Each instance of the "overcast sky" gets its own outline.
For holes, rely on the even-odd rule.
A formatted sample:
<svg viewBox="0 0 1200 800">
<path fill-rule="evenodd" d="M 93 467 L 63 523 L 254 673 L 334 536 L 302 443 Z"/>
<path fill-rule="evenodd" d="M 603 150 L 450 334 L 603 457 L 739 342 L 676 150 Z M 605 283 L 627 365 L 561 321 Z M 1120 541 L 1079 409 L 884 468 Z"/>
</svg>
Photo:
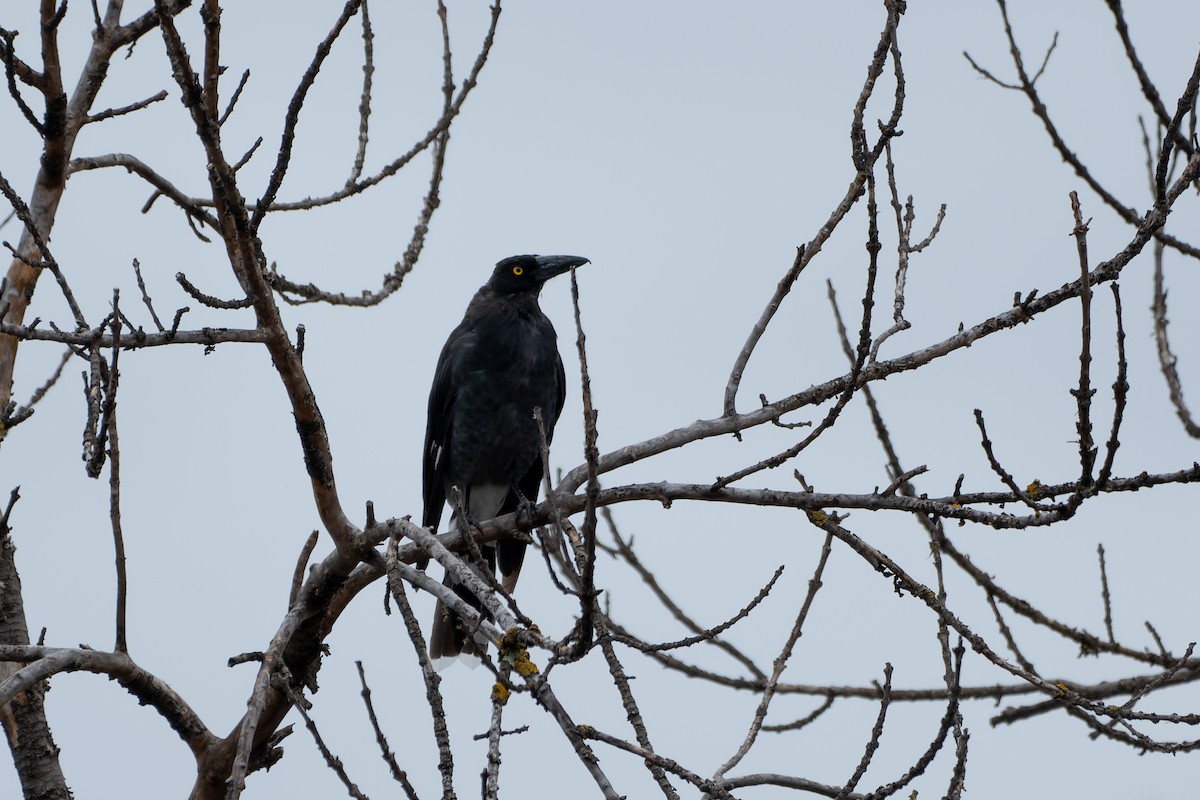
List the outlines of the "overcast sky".
<svg viewBox="0 0 1200 800">
<path fill-rule="evenodd" d="M 330 431 L 342 502 L 359 520 L 369 499 L 381 517 L 418 515 L 425 396 L 440 345 L 497 259 L 522 252 L 580 254 L 594 262 L 578 272 L 603 452 L 719 413 L 729 366 L 795 252 L 823 224 L 851 181 L 849 122 L 884 16 L 881 3 L 570 3 L 530 0 L 505 6 L 491 59 L 451 136 L 441 203 L 419 265 L 392 299 L 374 310 L 284 308 L 287 321 L 307 326 L 305 362 Z M 228 656 L 265 647 L 283 615 L 297 551 L 318 522 L 286 398 L 262 348 L 227 344 L 211 354 L 179 346 L 122 355 L 120 412 L 131 654 L 190 701 L 214 733 L 224 735 L 243 713 L 255 667 L 225 668 Z M 999 13 L 990 1 L 912 1 L 900 29 L 908 96 L 895 152 L 901 193 L 915 195 L 919 239 L 947 203 L 942 234 L 910 267 L 907 314 L 914 328 L 888 341 L 880 357 L 903 355 L 1010 307 L 1014 291 L 1051 290 L 1079 275 L 1067 192 L 1080 190 L 1094 263 L 1121 250 L 1133 234 L 1060 160 L 1024 97 L 979 78 L 961 51 L 1004 78 L 1013 74 Z M 875 388 L 904 461 L 930 466 L 918 488 L 944 495 L 963 472 L 968 490 L 999 489 L 978 446 L 972 409 L 982 408 L 1001 455 L 1019 480 L 1068 481 L 1078 474 L 1072 389 L 1078 373 L 1078 305 L 1066 304 L 1033 323 Z M 1066 525 L 1020 532 L 951 527 L 956 542 L 1008 588 L 1072 625 L 1103 631 L 1095 545 L 1106 547 L 1117 637 L 1134 648 L 1154 646 L 1142 624 L 1149 618 L 1174 653 L 1196 640 L 1194 490 L 1176 487 L 1097 501 Z M 31 634 L 47 626 L 47 645 L 111 647 L 114 586 L 107 481 L 88 481 L 78 458 L 84 413 L 76 363 L 32 418 L 3 442 L 0 493 L 22 486 L 13 524 Z M 789 567 L 769 603 L 729 636 L 766 665 L 779 651 L 821 544 L 798 513 L 643 503 L 616 507 L 616 520 L 695 619 L 715 625 L 746 603 L 781 562 Z M 117 286 L 132 317 L 145 325 L 130 262 L 139 259 L 161 316 L 190 304 L 184 327 L 252 325 L 251 313 L 202 310 L 173 283 L 180 270 L 207 293 L 232 298 L 237 288 L 221 247 L 199 242 L 167 201 L 141 216 L 147 186 L 118 170 L 72 177 L 51 242 L 90 320 L 103 318 Z M 1012 1 L 1012 22 L 1035 67 L 1057 31 L 1058 45 L 1039 86 L 1071 147 L 1128 206 L 1150 205 L 1138 117 L 1148 113 L 1103 3 Z M 1195 791 L 1196 756 L 1136 755 L 1060 714 L 992 730 L 993 704 L 968 705 L 970 797 L 1168 798 Z M 358 598 L 332 636 L 313 712 L 331 744 L 368 796 L 394 796 L 360 704 L 354 660 L 363 660 L 389 738 L 424 798 L 438 785 L 424 696 L 399 619 L 383 617 L 380 586 Z M 844 548 L 837 548 L 786 681 L 866 685 L 891 661 L 897 688 L 940 686 L 933 620 Z M 159 717 L 102 677 L 58 676 L 46 704 L 75 797 L 183 797 L 195 777 L 191 755 Z M 427 160 L 337 208 L 274 216 L 262 227 L 267 255 L 288 278 L 350 293 L 376 287 L 406 247 L 429 172 Z M 226 97 L 245 68 L 253 74 L 223 140 L 237 154 L 262 135 L 265 150 L 240 173 L 245 196 L 261 194 L 291 91 L 341 4 L 226 3 L 223 28 Z M 845 373 L 824 286 L 832 279 L 847 314 L 856 316 L 864 277 L 865 214 L 858 208 L 803 275 L 748 369 L 739 403 L 743 410 Z M 121 106 L 166 88 L 170 98 L 138 114 L 85 129 L 75 154 L 134 153 L 191 194 L 204 193 L 204 160 L 155 34 L 114 62 L 97 107 Z M 430 128 L 440 108 L 440 39 L 432 3 L 374 5 L 376 65 L 369 172 L 396 157 Z M 1175 419 L 1156 365 L 1149 312 L 1152 263 L 1143 256 L 1122 277 L 1132 389 L 1116 472 L 1181 470 L 1200 456 Z M 740 744 L 758 699 L 685 682 L 630 657 L 656 749 L 709 776 Z M 323 194 L 344 184 L 355 154 L 362 53 L 353 23 L 322 72 L 304 112 L 283 199 Z M 854 771 L 878 707 L 846 700 L 813 729 L 764 741 L 743 766 L 839 784 Z M 859 400 L 831 434 L 787 468 L 753 477 L 745 485 L 793 488 L 792 465 L 821 491 L 866 492 L 889 481 Z M 506 712 L 506 728 L 528 723 L 534 730 L 507 743 L 501 781 L 507 793 L 590 796 L 591 784 L 548 717 L 521 697 Z M 1172 110 L 1196 56 L 1200 5 L 1146 0 L 1126 9 L 1148 70 Z M 647 480 L 706 481 L 789 446 L 796 434 L 774 429 L 696 445 L 607 476 L 606 485 Z M 489 674 L 458 667 L 444 674 L 460 794 L 473 797 L 485 751 Z M 341 797 L 343 791 L 301 730 L 271 773 L 250 778 L 250 796 Z M 624 715 L 600 662 L 556 672 L 556 689 L 577 720 L 625 736 Z M 893 706 L 882 749 L 861 786 L 890 781 L 927 746 L 943 708 Z M 927 581 L 934 579 L 924 532 L 908 518 L 858 512 L 846 524 Z M 1198 384 L 1195 265 L 1167 254 L 1173 333 L 1185 386 Z M 625 569 L 598 572 L 615 614 L 651 641 L 684 636 Z M 1019 624 L 1029 655 L 1045 676 L 1093 682 L 1143 670 L 1089 659 Z M 33 187 L 39 143 L 9 99 L 0 102 L 0 171 L 21 192 Z M 525 570 L 519 598 L 557 636 L 568 631 L 574 609 L 539 568 Z M 450 3 L 457 80 L 466 75 L 488 21 L 485 3 Z M 60 37 L 70 86 L 89 42 L 87 3 L 72 4 Z M 55 345 L 22 346 L 14 397 L 24 400 L 59 359 Z M 543 293 L 571 374 L 575 364 L 569 286 L 560 278 Z M 574 379 L 551 461 L 566 470 L 583 461 Z M 617 789 L 632 798 L 657 792 L 638 760 L 600 749 Z M 1097 434 L 1106 436 L 1115 362 L 1110 337 L 1096 342 Z M 950 606 L 988 636 L 995 628 L 980 592 L 960 580 L 950 584 Z M 35 3 L 0 13 L 26 59 L 36 59 Z M 70 318 L 53 282 L 42 281 L 30 315 L 64 324 Z M 968 653 L 963 683 L 992 684 L 1006 677 Z M 771 711 L 773 723 L 804 716 L 818 701 L 786 697 Z M 940 797 L 951 765 L 944 756 L 915 788 Z M 1195 712 L 1195 690 L 1162 695 L 1153 709 Z M 1183 198 L 1168 228 L 1194 234 L 1197 203 Z M 1112 337 L 1108 289 L 1096 293 L 1096 336 Z M 878 328 L 888 324 L 891 269 L 882 270 Z M 0 767 L 0 797 L 19 791 L 14 771 Z M 189 10 L 181 21 L 197 54 L 198 13 Z M 866 118 L 887 116 L 889 82 Z"/>
</svg>

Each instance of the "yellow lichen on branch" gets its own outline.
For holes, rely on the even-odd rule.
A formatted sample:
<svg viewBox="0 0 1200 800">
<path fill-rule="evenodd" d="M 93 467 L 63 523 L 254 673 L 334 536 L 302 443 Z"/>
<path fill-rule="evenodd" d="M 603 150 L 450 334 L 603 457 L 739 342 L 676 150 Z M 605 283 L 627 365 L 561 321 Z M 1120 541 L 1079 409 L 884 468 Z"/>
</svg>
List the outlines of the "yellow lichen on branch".
<svg viewBox="0 0 1200 800">
<path fill-rule="evenodd" d="M 497 641 L 500 657 L 514 669 L 520 677 L 527 677 L 540 673 L 537 665 L 531 660 L 527 649 L 521 641 L 520 636 L 522 629 L 514 625 Z"/>
</svg>

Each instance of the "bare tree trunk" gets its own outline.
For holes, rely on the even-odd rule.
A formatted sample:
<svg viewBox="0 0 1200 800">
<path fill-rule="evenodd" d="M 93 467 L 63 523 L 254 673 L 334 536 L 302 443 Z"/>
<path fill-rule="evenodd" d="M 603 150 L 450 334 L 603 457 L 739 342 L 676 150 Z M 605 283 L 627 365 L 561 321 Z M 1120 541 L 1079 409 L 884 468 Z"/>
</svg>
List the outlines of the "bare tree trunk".
<svg viewBox="0 0 1200 800">
<path fill-rule="evenodd" d="M 120 47 L 132 44 L 158 23 L 156 14 L 146 13 L 123 26 L 120 21 L 123 2 L 109 1 L 102 20 L 98 9 L 92 44 L 77 86 L 69 99 L 64 87 L 57 35 L 67 5 L 58 6 L 51 0 L 42 0 L 40 8 L 41 72 L 23 64 L 18 67 L 12 36 L 5 43 L 5 62 L 13 81 L 13 69 L 44 98 L 44 112 L 37 124 L 44 140 L 41 165 L 28 207 L 28 217 L 14 258 L 0 285 L 0 306 L 5 324 L 21 324 L 31 299 L 40 271 L 31 265 L 46 258 L 31 228 L 45 241 L 49 239 L 67 178 L 67 169 L 77 134 L 88 121 L 91 108 L 104 80 L 111 55 Z M 58 753 L 44 712 L 43 697 L 47 684 L 40 682 L 0 709 L 0 720 L 5 728 L 25 798 L 71 798 L 58 759 Z M 8 535 L 7 514 L 12 508 L 11 502 L 0 529 L 0 645 L 28 645 L 30 641 L 23 606 L 21 585 L 14 558 L 15 546 Z M 19 339 L 0 334 L 0 412 L 11 400 Z M 0 662 L 0 681 L 17 671 L 19 664 Z M 178 14 L 191 0 L 175 0 L 167 5 L 167 13 Z"/>
<path fill-rule="evenodd" d="M 62 800 L 72 797 L 58 759 L 59 750 L 54 741 L 44 712 L 43 697 L 48 684 L 40 681 L 33 689 L 22 693 L 0 711 L 0 723 L 5 729 L 25 800 Z M 26 645 L 30 644 L 22 600 L 21 585 L 15 562 L 15 547 L 6 530 L 0 530 L 0 643 Z M 22 665 L 0 662 L 0 681 Z"/>
</svg>

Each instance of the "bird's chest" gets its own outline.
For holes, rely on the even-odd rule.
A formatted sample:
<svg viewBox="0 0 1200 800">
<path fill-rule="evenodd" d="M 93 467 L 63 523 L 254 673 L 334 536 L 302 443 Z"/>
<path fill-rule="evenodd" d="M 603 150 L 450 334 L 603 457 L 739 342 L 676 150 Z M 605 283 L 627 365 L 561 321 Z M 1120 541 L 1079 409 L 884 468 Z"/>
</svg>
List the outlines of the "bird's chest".
<svg viewBox="0 0 1200 800">
<path fill-rule="evenodd" d="M 540 407 L 547 431 L 553 428 L 562 389 L 558 380 L 559 358 L 553 329 L 548 325 L 518 319 L 492 329 L 479 331 L 476 344 L 462 361 L 457 395 L 454 405 L 451 446 L 453 463 L 467 473 L 512 481 L 525 472 L 539 455 L 540 437 L 533 410 Z"/>
<path fill-rule="evenodd" d="M 525 398 L 540 399 L 545 393 L 557 391 L 556 374 L 559 361 L 555 334 L 548 322 L 541 324 L 536 320 L 518 318 L 503 325 L 494 325 L 479 331 L 475 346 L 467 353 L 462 366 L 467 389 L 482 395 L 478 400 L 492 399 L 499 405 Z"/>
</svg>

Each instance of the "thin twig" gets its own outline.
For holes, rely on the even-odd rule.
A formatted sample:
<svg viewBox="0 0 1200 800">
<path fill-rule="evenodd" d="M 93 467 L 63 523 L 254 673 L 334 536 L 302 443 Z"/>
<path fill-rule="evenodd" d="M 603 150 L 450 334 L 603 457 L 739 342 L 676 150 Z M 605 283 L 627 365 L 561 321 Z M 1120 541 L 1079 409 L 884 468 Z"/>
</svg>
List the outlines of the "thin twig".
<svg viewBox="0 0 1200 800">
<path fill-rule="evenodd" d="M 1020 488 L 1012 476 L 999 462 L 994 452 L 993 445 L 988 436 L 983 414 L 980 409 L 975 409 L 974 414 L 981 437 L 981 445 L 992 469 L 1006 486 L 1010 489 L 1015 497 L 1037 512 L 1046 510 L 1037 504 L 1030 496 L 1027 491 Z"/>
<path fill-rule="evenodd" d="M 1178 359 L 1171 349 L 1167 331 L 1168 324 L 1167 299 L 1163 269 L 1163 246 L 1157 242 L 1153 251 L 1154 263 L 1154 289 L 1152 309 L 1153 314 L 1155 339 L 1160 368 L 1168 387 L 1168 395 L 1185 430 L 1192 437 L 1200 440 L 1200 429 L 1185 401 L 1182 385 L 1177 367 Z"/>
<path fill-rule="evenodd" d="M 1105 460 L 1101 467 L 1096 485 L 1101 488 L 1107 485 L 1111 475 L 1116 453 L 1120 443 L 1118 437 L 1124 416 L 1129 388 L 1127 377 L 1128 367 L 1125 349 L 1125 335 L 1120 291 L 1118 283 L 1114 282 L 1111 286 L 1113 296 L 1116 327 L 1117 365 L 1117 375 L 1112 385 L 1114 400 L 1114 409 L 1110 435 L 1105 447 Z"/>
<path fill-rule="evenodd" d="M 600 490 L 597 465 L 599 458 L 597 425 L 598 411 L 594 408 L 593 403 L 586 351 L 586 336 L 582 327 L 578 286 L 574 267 L 571 271 L 571 292 L 577 336 L 576 344 L 580 363 L 581 392 L 584 422 L 584 443 L 585 457 L 588 468 L 588 477 L 582 534 L 584 541 L 584 560 L 579 572 L 581 578 L 579 592 L 581 614 L 577 629 L 580 635 L 569 658 L 577 659 L 582 657 L 591 646 L 593 639 L 593 616 L 596 596 L 595 581 L 597 518 L 597 500 Z"/>
<path fill-rule="evenodd" d="M 17 408 L 5 418 L 3 414 L 0 414 L 0 441 L 2 441 L 5 434 L 14 427 L 30 417 L 35 412 L 35 407 L 45 396 L 60 378 L 66 365 L 74 353 L 72 349 L 68 347 L 63 353 L 58 364 L 48 379 L 31 394 L 30 398 L 24 405 Z"/>
<path fill-rule="evenodd" d="M 603 513 L 617 547 L 618 556 L 624 560 L 634 570 L 663 606 L 673 617 L 699 637 L 725 652 L 744 666 L 754 676 L 765 683 L 767 676 L 751 659 L 723 639 L 707 636 L 708 629 L 695 622 L 663 589 L 652 571 L 642 564 L 630 542 L 623 538 L 616 526 L 608 509 L 602 509 Z M 621 639 L 635 639 L 622 631 Z M 656 649 L 652 648 L 646 652 L 654 653 Z"/>
<path fill-rule="evenodd" d="M 426 691 L 426 700 L 432 717 L 433 733 L 439 755 L 438 766 L 442 784 L 443 800 L 454 800 L 453 775 L 454 764 L 443 700 L 439 687 L 441 680 L 434 669 L 425 644 L 425 637 L 415 616 L 401 577 L 401 565 L 397 557 L 398 538 L 392 536 L 389 540 L 386 552 L 386 569 L 388 589 L 400 610 L 405 629 L 417 657 Z"/>
<path fill-rule="evenodd" d="M 904 356 L 866 366 L 856 380 L 849 374 L 815 385 L 763 407 L 744 413 L 699 420 L 603 455 L 599 467 L 602 474 L 642 459 L 704 439 L 740 432 L 767 423 L 801 407 L 817 404 L 836 397 L 854 383 L 864 384 L 884 379 L 891 375 L 915 369 L 958 351 L 1001 331 L 1026 323 L 1033 317 L 1078 296 L 1081 282 L 1077 280 L 1040 295 L 1032 292 L 1024 301 L 969 328 L 962 327 L 950 337 Z M 1189 160 L 1168 193 L 1168 207 L 1152 209 L 1125 247 L 1108 260 L 1097 264 L 1091 276 L 1094 283 L 1114 281 L 1162 227 L 1170 213 L 1170 205 L 1200 176 L 1200 157 Z M 586 481 L 586 465 L 580 465 L 567 472 L 560 482 L 558 493 L 573 492 Z"/>
<path fill-rule="evenodd" d="M 340 14 L 323 41 L 319 44 L 313 57 L 291 98 L 287 110 L 276 163 L 269 178 L 268 183 L 250 218 L 250 229 L 257 232 L 266 213 L 270 210 L 289 167 L 300 113 L 303 107 L 306 97 L 334 43 L 351 17 L 358 11 L 362 0 L 347 0 Z M 210 113 L 210 119 L 216 119 L 215 107 Z"/>
<path fill-rule="evenodd" d="M 964 747 L 963 743 L 967 735 L 966 731 L 962 729 L 962 718 L 959 708 L 961 697 L 961 672 L 962 660 L 965 650 L 960 638 L 949 660 L 947 679 L 947 706 L 934 737 L 924 752 L 903 775 L 893 782 L 881 786 L 867 796 L 867 800 L 880 800 L 891 796 L 925 772 L 943 747 L 947 735 L 952 729 L 960 750 Z M 896 699 L 893 693 L 892 700 Z"/>
<path fill-rule="evenodd" d="M 110 479 L 110 520 L 113 537 L 116 574 L 116 630 L 114 652 L 123 653 L 128 651 L 126 633 L 127 583 L 125 550 L 122 529 L 120 499 L 120 454 L 116 412 L 115 407 L 108 420 L 109 465 Z"/>
<path fill-rule="evenodd" d="M 307 711 L 308 703 L 284 673 L 281 677 L 282 688 L 291 700 L 293 706 L 300 714 L 304 722 L 327 765 L 337 776 L 346 788 L 350 796 L 356 800 L 370 800 L 361 791 L 347 773 L 341 759 L 334 755 L 319 732 L 315 722 Z"/>
<path fill-rule="evenodd" d="M 148 213 L 158 196 L 164 196 L 170 199 L 183 211 L 190 224 L 198 222 L 203 226 L 219 230 L 219 225 L 215 216 L 204 208 L 200 201 L 189 197 L 168 180 L 135 156 L 123 153 L 112 153 L 106 155 L 74 158 L 67 165 L 67 176 L 90 170 L 120 167 L 141 178 L 152 186 L 156 190 L 141 209 L 142 213 Z M 209 240 L 196 231 L 196 235 L 205 241 Z"/>
<path fill-rule="evenodd" d="M 401 769 L 381 727 L 371 699 L 371 691 L 367 683 L 364 668 L 361 660 L 355 660 L 362 688 L 361 693 L 376 740 L 381 752 L 381 756 L 387 765 L 394 780 L 400 784 L 409 800 L 417 800 L 415 789 L 409 780 L 405 771 Z"/>
<path fill-rule="evenodd" d="M 875 197 L 875 174 L 869 170 L 866 176 L 867 198 L 868 235 L 866 246 L 868 253 L 867 279 L 862 301 L 863 313 L 856 356 L 845 388 L 820 423 L 800 442 L 782 452 L 725 476 L 718 476 L 713 485 L 713 490 L 723 488 L 765 469 L 774 469 L 796 456 L 834 425 L 858 388 L 858 379 L 868 359 L 871 340 L 871 326 L 875 287 L 878 265 L 878 255 L 881 248 L 878 226 L 878 214 Z"/>
<path fill-rule="evenodd" d="M 1160 126 L 1167 126 L 1170 122 L 1170 116 L 1157 89 L 1151 80 L 1133 44 L 1120 0 L 1105 0 L 1113 15 L 1116 29 L 1121 40 L 1131 67 L 1137 77 L 1144 96 L 1152 108 Z M 1187 138 L 1177 131 L 1174 140 L 1174 145 L 1190 157 L 1193 153 L 1192 144 Z"/>
<path fill-rule="evenodd" d="M 712 640 L 745 618 L 766 598 L 784 570 L 784 565 L 780 565 L 767 583 L 750 602 L 732 617 L 712 628 L 704 630 L 700 634 L 676 641 L 658 644 L 647 644 L 619 634 L 614 638 L 637 649 L 643 653 L 662 652 L 674 649 L 686 648 L 698 643 Z"/>
<path fill-rule="evenodd" d="M 134 257 L 132 264 L 135 274 L 137 284 L 142 296 L 143 302 L 147 308 L 158 331 L 162 333 L 165 329 L 154 309 L 152 301 L 147 292 L 144 280 L 141 273 L 139 260 Z"/>
<path fill-rule="evenodd" d="M 724 787 L 721 782 L 707 780 L 685 768 L 676 761 L 646 750 L 646 749 L 600 731 L 590 726 L 580 726 L 580 734 L 587 739 L 598 741 L 633 754 L 658 767 L 682 778 L 708 795 L 726 800 L 734 800 Z"/>
<path fill-rule="evenodd" d="M 359 113 L 358 147 L 352 169 L 346 185 L 351 186 L 360 179 L 363 171 L 369 139 L 369 121 L 371 110 L 372 89 L 374 70 L 374 36 L 370 20 L 368 1 L 363 0 L 361 8 L 362 36 L 364 53 L 363 58 L 363 86 L 360 98 Z"/>
<path fill-rule="evenodd" d="M 33 110 L 25 101 L 16 83 L 16 77 L 20 75 L 25 83 L 32 83 L 45 94 L 45 90 L 40 84 L 42 80 L 33 81 L 35 74 L 32 68 L 16 57 L 14 41 L 18 32 L 14 31 L 0 30 L 0 57 L 4 61 L 8 89 L 10 94 L 27 121 L 41 137 L 46 137 L 46 127 Z"/>
<path fill-rule="evenodd" d="M 41 231 L 36 224 L 29 208 L 4 177 L 0 173 L 0 192 L 5 196 L 21 221 L 40 255 L 40 262 L 29 266 L 48 268 L 53 274 L 70 309 L 78 330 L 82 330 L 88 327 L 84 316 L 56 260 L 50 251 Z M 14 252 L 15 257 L 25 260 L 22 256 Z"/>
<path fill-rule="evenodd" d="M 1123 204 L 1094 177 L 1075 152 L 1065 141 L 1050 117 L 1049 112 L 1025 70 L 1024 62 L 1011 25 L 1004 0 L 997 0 L 1019 83 L 1006 83 L 978 65 L 967 53 L 963 53 L 973 68 L 986 78 L 1004 88 L 1023 92 L 1029 100 L 1032 112 L 1042 123 L 1056 150 L 1082 180 L 1130 226 L 1141 226 L 1144 216 L 1134 208 Z M 1200 258 L 1200 249 L 1159 229 L 1152 234 L 1159 241 L 1193 258 Z M 1193 108 L 1195 101 L 1195 81 L 1200 75 L 1200 56 L 1198 56 L 1192 78 L 1180 99 L 1180 109 Z M 1177 111 L 1176 119 L 1182 119 L 1182 115 Z M 1188 160 L 1194 160 L 1195 154 Z"/>
<path fill-rule="evenodd" d="M 1090 415 L 1091 401 L 1095 392 L 1090 385 L 1091 355 L 1091 292 L 1087 248 L 1088 223 L 1083 220 L 1078 194 L 1073 191 L 1069 194 L 1075 221 L 1073 232 L 1077 246 L 1080 268 L 1080 298 L 1082 311 L 1079 384 L 1078 389 L 1071 391 L 1077 402 L 1077 429 L 1081 471 L 1080 486 L 1087 487 L 1092 484 L 1096 450 L 1092 436 L 1092 427 Z"/>
<path fill-rule="evenodd" d="M 621 698 L 623 707 L 640 746 L 648 752 L 654 752 L 644 718 L 633 694 L 629 678 L 616 653 L 606 616 L 596 607 L 594 614 L 599 643 L 615 685 Z M 646 767 L 667 800 L 679 800 L 679 795 L 669 781 L 663 768 L 652 761 L 646 761 Z M 593 598 L 592 603 L 598 605 L 598 598 Z"/>
<path fill-rule="evenodd" d="M 884 680 L 881 690 L 880 707 L 867 744 L 859 763 L 854 772 L 842 789 L 835 800 L 843 800 L 852 793 L 866 771 L 878 748 L 885 724 L 887 714 L 891 701 L 891 678 L 893 670 L 891 663 L 886 663 L 884 669 Z"/>
<path fill-rule="evenodd" d="M 773 670 L 763 689 L 761 698 L 746 735 L 736 751 L 714 774 L 713 781 L 719 781 L 747 755 L 757 739 L 785 668 L 802 634 L 802 629 L 816 594 L 822 586 L 822 576 L 831 551 L 832 533 L 827 531 L 814 572 L 808 583 L 807 593 L 788 636 L 773 664 Z"/>
<path fill-rule="evenodd" d="M 1173 659 L 1166 647 L 1162 639 L 1153 625 L 1148 620 L 1143 623 L 1155 642 L 1164 661 Z"/>
<path fill-rule="evenodd" d="M 736 397 L 744 372 L 759 341 L 802 272 L 820 250 L 862 195 L 868 177 L 886 142 L 895 136 L 903 104 L 904 85 L 899 66 L 898 50 L 893 49 L 903 4 L 887 2 L 888 17 L 875 49 L 856 107 L 851 133 L 855 149 L 855 175 L 846 193 L 826 221 L 807 244 L 799 247 L 791 266 L 778 283 L 772 296 L 750 332 L 733 365 L 724 393 L 723 413 L 727 418 L 736 415 Z M 862 131 L 862 115 L 885 65 L 889 52 L 893 53 L 898 79 L 892 116 L 875 148 L 868 151 Z M 858 152 L 860 135 L 862 152 Z"/>
<path fill-rule="evenodd" d="M 772 725 L 764 724 L 761 731 L 768 732 L 784 732 L 802 729 L 818 719 L 827 711 L 831 709 L 835 701 L 833 694 L 825 697 L 824 701 L 815 709 L 807 715 L 792 722 L 778 725 Z"/>
<path fill-rule="evenodd" d="M 1111 599 L 1107 575 L 1104 548 L 1102 544 L 1097 544 L 1100 574 L 1105 628 L 1109 643 L 1116 643 L 1113 630 Z"/>
<path fill-rule="evenodd" d="M 218 127 L 223 126 L 232 113 L 250 77 L 250 69 L 245 69 L 233 93 L 232 94 L 225 110 L 222 114 L 218 121 Z"/>
<path fill-rule="evenodd" d="M 118 108 L 110 108 L 96 114 L 87 116 L 86 123 L 92 123 L 102 121 L 111 118 L 131 113 L 167 98 L 168 94 L 164 89 L 147 98 Z"/>
<path fill-rule="evenodd" d="M 178 272 L 175 277 L 180 286 L 194 299 L 206 306 L 217 309 L 230 310 L 248 308 L 252 306 L 254 302 L 253 297 L 245 297 L 240 299 L 228 301 L 206 294 L 193 285 L 182 272 Z"/>
<path fill-rule="evenodd" d="M 288 605 L 289 609 L 295 604 L 300 592 L 309 560 L 317 544 L 319 535 L 317 530 L 313 530 L 307 538 L 298 557 L 294 571 L 291 586 L 289 593 Z"/>
<path fill-rule="evenodd" d="M 483 786 L 483 800 L 497 800 L 499 793 L 499 773 L 501 764 L 500 747 L 503 734 L 502 724 L 504 708 L 511 693 L 510 688 L 511 664 L 502 663 L 492 693 L 492 709 L 491 718 L 487 734 L 488 746 L 485 765 L 481 778 Z"/>
</svg>

